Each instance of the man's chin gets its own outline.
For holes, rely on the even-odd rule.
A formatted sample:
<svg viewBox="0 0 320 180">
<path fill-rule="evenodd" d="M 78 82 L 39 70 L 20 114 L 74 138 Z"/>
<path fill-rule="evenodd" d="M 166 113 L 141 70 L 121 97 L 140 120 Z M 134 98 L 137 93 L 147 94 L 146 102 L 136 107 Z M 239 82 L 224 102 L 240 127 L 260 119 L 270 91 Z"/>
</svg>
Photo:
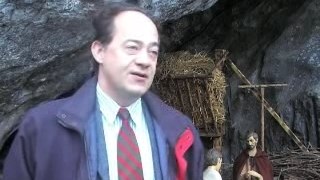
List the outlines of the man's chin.
<svg viewBox="0 0 320 180">
<path fill-rule="evenodd" d="M 136 97 L 140 97 L 144 95 L 147 91 L 149 89 L 143 88 L 133 88 L 129 90 L 129 92 L 132 96 Z"/>
<path fill-rule="evenodd" d="M 141 86 L 143 85 L 134 85 L 136 86 L 129 87 L 128 90 L 129 92 L 136 96 L 141 96 L 143 95 L 148 91 L 149 87 L 144 86 L 146 85 Z"/>
</svg>

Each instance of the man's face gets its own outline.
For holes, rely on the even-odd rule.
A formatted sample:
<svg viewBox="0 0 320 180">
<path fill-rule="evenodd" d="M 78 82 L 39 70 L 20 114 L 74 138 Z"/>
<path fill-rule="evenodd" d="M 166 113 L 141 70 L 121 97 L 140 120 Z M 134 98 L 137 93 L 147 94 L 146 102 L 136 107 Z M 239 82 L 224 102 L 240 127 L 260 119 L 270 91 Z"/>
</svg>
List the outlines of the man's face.
<svg viewBox="0 0 320 180">
<path fill-rule="evenodd" d="M 159 40 L 157 28 L 151 20 L 142 13 L 134 11 L 126 11 L 119 14 L 114 21 L 114 29 L 112 42 L 102 48 L 97 60 L 100 65 L 99 68 L 99 85 L 112 96 L 127 97 L 132 98 L 140 97 L 148 90 L 152 83 L 155 74 L 159 48 Z"/>
<path fill-rule="evenodd" d="M 250 150 L 252 150 L 256 148 L 258 141 L 253 138 L 255 137 L 251 136 L 247 139 L 247 148 Z"/>
</svg>

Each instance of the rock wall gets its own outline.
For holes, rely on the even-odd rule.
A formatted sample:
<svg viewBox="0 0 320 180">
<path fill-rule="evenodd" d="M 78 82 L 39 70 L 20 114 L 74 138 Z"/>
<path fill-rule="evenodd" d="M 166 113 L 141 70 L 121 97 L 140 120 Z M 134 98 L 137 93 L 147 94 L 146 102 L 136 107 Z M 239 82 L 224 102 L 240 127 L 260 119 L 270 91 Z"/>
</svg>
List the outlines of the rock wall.
<svg viewBox="0 0 320 180">
<path fill-rule="evenodd" d="M 278 81 L 288 83 L 288 87 L 280 91 L 273 91 L 273 102 L 279 111 L 295 133 L 299 136 L 306 146 L 310 145 L 313 147 L 320 147 L 320 121 L 319 117 L 320 81 L 320 1 L 310 1 L 306 3 L 292 16 L 292 23 L 284 30 L 279 38 L 266 49 L 265 55 L 262 61 L 263 65 L 260 72 L 260 78 L 266 81 Z M 279 146 L 275 147 L 269 142 L 269 146 L 271 150 L 281 150 L 281 148 L 289 146 L 285 143 L 278 142 Z M 269 128 L 266 133 L 274 133 Z"/>
</svg>

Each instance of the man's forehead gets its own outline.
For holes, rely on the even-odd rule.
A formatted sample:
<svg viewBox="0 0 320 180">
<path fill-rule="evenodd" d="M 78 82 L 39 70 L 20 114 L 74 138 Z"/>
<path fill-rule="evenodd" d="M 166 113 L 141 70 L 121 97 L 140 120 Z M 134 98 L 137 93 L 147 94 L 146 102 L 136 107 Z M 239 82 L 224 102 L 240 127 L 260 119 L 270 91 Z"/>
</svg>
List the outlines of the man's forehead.
<svg viewBox="0 0 320 180">
<path fill-rule="evenodd" d="M 132 11 L 127 11 L 120 13 L 115 19 L 114 23 L 115 27 L 115 31 L 114 34 L 120 35 L 122 37 L 121 39 L 129 40 L 130 39 L 137 40 L 142 41 L 140 40 L 147 41 L 157 43 L 159 43 L 159 35 L 156 26 L 149 17 L 140 12 Z"/>
<path fill-rule="evenodd" d="M 124 41 L 126 42 L 124 43 L 135 43 L 140 45 L 144 43 L 140 40 L 136 39 L 128 39 Z M 153 46 L 158 47 L 159 47 L 159 42 L 157 41 L 153 41 L 155 42 L 151 42 L 147 45 L 150 46 L 155 47 Z"/>
<path fill-rule="evenodd" d="M 139 24 L 142 23 L 149 23 L 155 26 L 156 28 L 156 26 L 152 20 L 147 15 L 143 13 L 138 11 L 131 10 L 129 11 L 124 11 L 118 14 L 114 19 L 115 22 L 124 22 L 124 21 L 128 23 L 129 24 L 133 24 L 137 26 L 135 27 L 139 27 Z"/>
<path fill-rule="evenodd" d="M 246 139 L 248 140 L 254 140 L 256 139 L 252 136 L 251 136 Z"/>
</svg>

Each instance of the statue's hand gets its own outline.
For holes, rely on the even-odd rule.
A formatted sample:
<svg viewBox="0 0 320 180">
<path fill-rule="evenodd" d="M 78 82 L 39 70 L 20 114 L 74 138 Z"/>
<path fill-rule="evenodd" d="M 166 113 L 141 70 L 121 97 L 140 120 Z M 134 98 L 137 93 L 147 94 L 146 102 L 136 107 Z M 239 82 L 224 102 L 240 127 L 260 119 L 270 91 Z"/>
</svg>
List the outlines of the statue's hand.
<svg viewBox="0 0 320 180">
<path fill-rule="evenodd" d="M 263 179 L 262 175 L 255 171 L 251 170 L 250 172 L 249 170 L 247 174 L 254 177 L 258 178 L 259 180 L 263 180 Z"/>
</svg>

